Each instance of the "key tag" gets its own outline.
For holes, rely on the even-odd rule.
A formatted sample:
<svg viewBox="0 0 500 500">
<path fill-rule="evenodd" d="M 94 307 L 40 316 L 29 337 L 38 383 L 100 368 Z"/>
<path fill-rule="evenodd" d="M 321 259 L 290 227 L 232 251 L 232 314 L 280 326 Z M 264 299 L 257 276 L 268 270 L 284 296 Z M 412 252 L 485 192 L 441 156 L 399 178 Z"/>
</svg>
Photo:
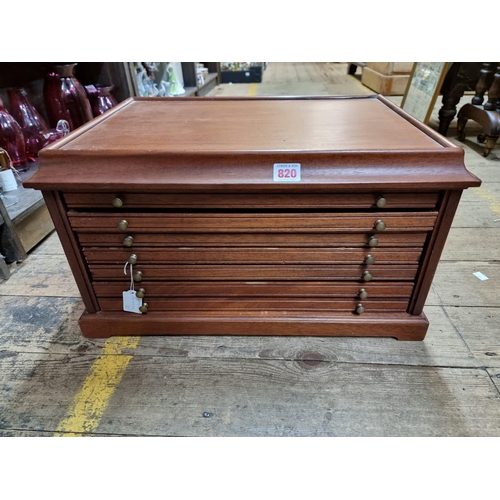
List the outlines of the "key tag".
<svg viewBox="0 0 500 500">
<path fill-rule="evenodd" d="M 133 265 L 127 262 L 124 267 L 124 274 L 127 275 L 127 266 L 130 265 L 130 274 L 131 278 L 130 285 L 130 289 L 122 292 L 123 300 L 123 310 L 126 312 L 130 312 L 134 313 L 141 314 L 140 308 L 143 304 L 143 299 L 136 297 L 136 293 L 134 285 L 133 274 Z"/>
</svg>

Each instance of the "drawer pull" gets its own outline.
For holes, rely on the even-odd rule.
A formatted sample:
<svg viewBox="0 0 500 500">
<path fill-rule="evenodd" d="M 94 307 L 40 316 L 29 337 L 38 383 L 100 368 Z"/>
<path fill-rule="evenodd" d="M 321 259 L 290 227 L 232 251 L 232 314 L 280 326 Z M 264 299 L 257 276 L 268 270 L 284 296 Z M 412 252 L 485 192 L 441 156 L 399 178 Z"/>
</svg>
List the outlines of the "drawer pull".
<svg viewBox="0 0 500 500">
<path fill-rule="evenodd" d="M 128 226 L 128 222 L 125 220 L 121 220 L 117 225 L 118 230 L 122 232 L 124 232 L 127 230 Z"/>
<path fill-rule="evenodd" d="M 379 241 L 375 236 L 371 236 L 368 241 L 368 245 L 371 247 L 375 247 L 378 246 L 379 242 Z"/>
<path fill-rule="evenodd" d="M 383 208 L 386 206 L 387 202 L 387 200 L 383 197 L 381 196 L 377 198 L 376 202 L 376 206 L 379 208 Z"/>
<path fill-rule="evenodd" d="M 128 264 L 133 265 L 135 265 L 136 264 L 138 259 L 136 254 L 131 254 L 127 260 Z"/>
<path fill-rule="evenodd" d="M 116 197 L 113 201 L 112 203 L 115 208 L 121 208 L 123 205 L 123 199 L 119 198 L 121 197 Z"/>
<path fill-rule="evenodd" d="M 360 303 L 356 306 L 356 308 L 355 312 L 358 314 L 362 314 L 366 311 L 365 310 L 364 306 Z"/>
<path fill-rule="evenodd" d="M 133 244 L 133 237 L 131 236 L 127 236 L 123 241 L 123 245 L 127 247 L 131 247 Z"/>
<path fill-rule="evenodd" d="M 360 289 L 358 294 L 359 298 L 363 300 L 368 298 L 368 294 L 366 290 L 362 288 L 363 289 Z"/>
<path fill-rule="evenodd" d="M 144 298 L 145 294 L 145 289 L 143 288 L 141 288 L 137 291 L 136 296 L 138 298 Z"/>
<path fill-rule="evenodd" d="M 143 273 L 140 271 L 136 271 L 133 276 L 134 281 L 140 282 L 141 280 L 142 282 Z"/>
<path fill-rule="evenodd" d="M 375 224 L 375 229 L 378 231 L 382 231 L 386 229 L 386 224 L 381 220 L 377 220 Z"/>
<path fill-rule="evenodd" d="M 143 305 L 139 307 L 139 311 L 144 314 L 145 313 L 147 313 L 148 309 L 148 303 L 144 303 Z"/>
<path fill-rule="evenodd" d="M 363 280 L 367 282 L 372 280 L 372 276 L 370 272 L 368 271 L 364 271 L 362 277 Z"/>
<path fill-rule="evenodd" d="M 376 264 L 375 263 L 375 258 L 371 255 L 367 255 L 364 260 L 364 263 L 368 265 Z"/>
</svg>

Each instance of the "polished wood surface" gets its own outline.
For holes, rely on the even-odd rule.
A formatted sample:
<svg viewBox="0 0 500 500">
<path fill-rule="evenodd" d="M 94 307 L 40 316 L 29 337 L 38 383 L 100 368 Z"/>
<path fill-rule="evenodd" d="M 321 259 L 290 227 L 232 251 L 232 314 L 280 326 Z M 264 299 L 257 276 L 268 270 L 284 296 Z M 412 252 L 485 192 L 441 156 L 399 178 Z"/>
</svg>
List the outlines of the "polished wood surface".
<svg viewBox="0 0 500 500">
<path fill-rule="evenodd" d="M 302 181 L 289 183 L 286 190 L 290 192 L 357 192 L 375 189 L 424 189 L 464 188 L 479 184 L 479 180 L 464 169 L 463 150 L 415 120 L 381 96 L 365 98 L 202 98 L 136 98 L 124 102 L 43 150 L 39 157 L 44 167 L 29 181 L 29 187 L 67 191 L 113 192 L 173 193 L 192 192 L 211 193 L 271 192 L 283 194 L 283 188 L 273 181 L 272 167 L 274 163 L 302 163 Z"/>
<path fill-rule="evenodd" d="M 343 247 L 357 247 L 370 248 L 369 241 L 374 233 L 308 233 L 206 233 L 202 234 L 180 233 L 134 233 L 131 244 L 135 248 L 140 248 L 189 246 L 196 247 L 209 245 L 214 248 L 227 246 L 236 247 L 288 246 L 299 247 L 326 247 L 330 248 Z M 409 247 L 422 247 L 427 237 L 427 233 L 387 233 L 377 233 L 378 248 Z M 124 240 L 129 237 L 126 232 L 122 234 L 106 233 L 85 233 L 79 232 L 77 236 L 81 246 L 104 247 L 124 247 Z"/>
<path fill-rule="evenodd" d="M 143 264 L 136 266 L 135 271 L 141 271 L 144 280 L 159 280 L 163 281 L 174 280 L 202 280 L 225 281 L 237 278 L 241 280 L 273 280 L 277 281 L 312 280 L 346 280 L 364 284 L 363 273 L 366 269 L 366 265 L 335 265 L 318 263 L 310 265 L 290 265 L 284 266 L 280 264 L 252 265 L 243 265 L 236 267 L 220 264 L 185 265 L 165 264 L 161 265 Z M 417 271 L 418 265 L 401 264 L 399 265 L 388 265 L 378 268 L 372 272 L 374 280 L 391 281 L 396 279 L 404 281 L 414 280 Z M 93 264 L 88 267 L 94 280 L 119 280 L 123 282 L 125 288 L 130 279 L 123 274 L 123 266 Z"/>
<path fill-rule="evenodd" d="M 221 208 L 240 208 L 257 207 L 261 209 L 266 208 L 366 208 L 376 208 L 378 198 L 383 196 L 386 201 L 386 208 L 435 208 L 439 197 L 439 192 L 423 192 L 411 193 L 399 192 L 336 194 L 305 194 L 299 197 L 292 195 L 276 193 L 272 196 L 255 193 L 250 196 L 245 194 L 208 194 L 188 195 L 182 194 L 130 193 L 117 195 L 112 193 L 77 193 L 71 192 L 65 194 L 65 200 L 68 208 L 111 208 L 115 198 L 119 197 L 122 202 L 124 208 L 204 208 L 208 209 Z"/>
<path fill-rule="evenodd" d="M 49 209 L 54 216 L 87 308 L 79 323 L 85 336 L 176 334 L 393 336 L 400 339 L 421 340 L 429 326 L 422 310 L 462 189 L 481 184 L 463 165 L 463 151 L 379 96 L 367 98 L 171 99 L 134 99 L 122 104 L 41 152 L 41 169 L 31 181 L 33 186 L 48 189 Z M 123 312 L 121 293 L 130 287 L 130 271 L 123 273 L 126 261 L 132 262 L 135 287 L 144 297 L 143 315 Z M 273 181 L 273 163 L 301 163 L 301 182 L 282 183 Z"/>
<path fill-rule="evenodd" d="M 354 99 L 290 100 L 198 100 L 136 100 L 131 102 L 124 112 L 116 113 L 103 123 L 103 127 L 94 127 L 58 149 L 65 152 L 76 154 L 83 151 L 91 151 L 95 154 L 106 153 L 125 157 L 128 151 L 145 155 L 158 154 L 213 152 L 220 154 L 225 152 L 258 153 L 287 151 L 296 152 L 367 150 L 441 150 L 443 146 L 408 123 L 404 118 L 397 116 L 379 100 L 371 97 Z M 120 133 L 110 141 L 106 133 L 107 128 Z M 142 133 L 143 126 L 148 133 Z"/>
<path fill-rule="evenodd" d="M 381 220 L 387 225 L 383 233 L 388 233 L 402 230 L 419 232 L 432 229 L 438 212 L 401 212 L 345 213 L 337 213 L 333 216 L 327 213 L 250 213 L 246 214 L 194 213 L 174 213 L 170 214 L 118 212 L 112 215 L 104 213 L 77 213 L 70 211 L 68 215 L 72 228 L 77 232 L 117 232 L 117 225 L 122 220 L 127 221 L 127 229 L 123 232 L 147 233 L 186 232 L 192 233 L 207 232 L 223 233 L 228 232 L 270 232 L 274 233 L 287 232 L 357 232 L 372 231 L 377 232 L 375 228 L 377 221 Z"/>
<path fill-rule="evenodd" d="M 409 296 L 413 288 L 413 284 L 396 282 L 390 283 L 368 283 L 364 285 L 347 283 L 325 282 L 309 282 L 299 281 L 286 283 L 286 287 L 281 283 L 272 281 L 264 282 L 245 282 L 239 281 L 211 282 L 207 281 L 189 282 L 172 281 L 164 283 L 142 281 L 139 287 L 144 288 L 148 297 L 164 296 L 177 297 L 221 297 L 239 294 L 246 297 L 274 297 L 278 294 L 282 297 L 290 297 L 359 298 L 360 290 L 365 290 L 371 298 L 380 298 Z M 94 282 L 94 290 L 99 297 L 115 297 L 123 291 L 123 284 L 114 282 Z"/>
</svg>

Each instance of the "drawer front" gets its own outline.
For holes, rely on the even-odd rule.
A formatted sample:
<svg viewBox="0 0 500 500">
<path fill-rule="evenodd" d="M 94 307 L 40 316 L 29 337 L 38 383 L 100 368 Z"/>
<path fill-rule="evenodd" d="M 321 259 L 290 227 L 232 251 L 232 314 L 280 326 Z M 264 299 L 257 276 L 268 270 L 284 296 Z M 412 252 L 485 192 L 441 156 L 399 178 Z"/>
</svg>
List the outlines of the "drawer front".
<svg viewBox="0 0 500 500">
<path fill-rule="evenodd" d="M 365 283 L 364 274 L 367 269 L 366 265 L 277 265 L 165 265 L 144 264 L 133 266 L 134 273 L 141 272 L 143 281 L 239 281 L 244 280 L 299 281 L 332 281 L 341 280 L 352 281 L 356 283 Z M 371 281 L 412 281 L 417 273 L 417 264 L 408 265 L 382 265 L 369 270 Z M 93 281 L 103 281 L 118 280 L 125 283 L 130 282 L 130 276 L 123 273 L 123 265 L 97 264 L 90 264 L 89 267 Z"/>
<path fill-rule="evenodd" d="M 148 312 L 163 311 L 225 311 L 229 310 L 282 311 L 329 311 L 334 310 L 355 312 L 360 300 L 327 299 L 312 299 L 304 298 L 300 299 L 288 298 L 284 299 L 276 298 L 267 298 L 263 299 L 255 298 L 207 298 L 199 299 L 191 298 L 173 299 L 165 298 L 147 299 Z M 364 300 L 362 304 L 365 312 L 405 312 L 408 306 L 408 300 Z M 99 299 L 99 305 L 103 311 L 121 311 L 123 307 L 122 298 L 113 299 Z"/>
<path fill-rule="evenodd" d="M 438 193 L 398 193 L 386 198 L 384 207 L 377 207 L 378 196 L 371 194 L 276 196 L 251 197 L 253 206 L 248 195 L 146 195 L 129 193 L 120 200 L 121 207 L 113 208 L 107 193 L 75 194 L 66 197 L 69 221 L 79 240 L 88 264 L 99 307 L 104 311 L 117 312 L 123 310 L 122 293 L 130 287 L 130 266 L 124 275 L 124 265 L 133 254 L 136 291 L 142 287 L 148 313 L 202 311 L 213 313 L 228 311 L 232 313 L 277 311 L 285 314 L 336 311 L 341 314 L 382 313 L 388 315 L 407 312 L 424 246 L 436 222 Z"/>
<path fill-rule="evenodd" d="M 198 247 L 259 247 L 263 246 L 298 247 L 355 247 L 370 248 L 369 240 L 375 233 L 292 233 L 288 234 L 278 233 L 240 233 L 236 234 L 220 233 L 215 234 L 207 233 L 196 234 L 184 233 L 136 233 L 128 232 L 122 233 L 117 231 L 113 233 L 78 233 L 79 243 L 84 247 L 125 247 L 129 248 L 146 247 L 177 247 L 181 246 Z M 376 234 L 377 248 L 422 248 L 428 233 L 388 233 L 382 232 Z"/>
<path fill-rule="evenodd" d="M 432 230 L 437 216 L 437 212 L 399 212 L 381 213 L 377 212 L 368 214 L 361 213 L 301 214 L 223 214 L 219 213 L 201 214 L 197 213 L 193 214 L 125 213 L 118 213 L 114 215 L 95 213 L 81 213 L 70 211 L 69 218 L 72 228 L 79 233 L 89 232 L 112 233 L 122 232 L 133 233 L 198 233 L 202 232 L 215 233 L 243 233 L 247 232 L 264 233 L 310 232 L 317 233 L 327 232 L 331 233 L 360 232 L 420 232 Z M 379 231 L 376 228 L 378 221 L 383 221 L 383 229 Z"/>
<path fill-rule="evenodd" d="M 68 208 L 83 208 L 116 209 L 114 204 L 118 204 L 124 210 L 137 208 L 148 209 L 155 208 L 180 209 L 184 208 L 221 209 L 246 209 L 250 208 L 269 209 L 296 209 L 300 208 L 309 209 L 341 209 L 345 208 L 372 209 L 382 208 L 387 209 L 399 209 L 404 208 L 429 209 L 437 207 L 439 192 L 427 193 L 399 193 L 374 193 L 304 194 L 298 195 L 276 194 L 199 194 L 117 193 L 65 193 L 64 197 Z M 385 199 L 384 207 L 376 206 L 383 204 L 380 198 Z"/>
<path fill-rule="evenodd" d="M 150 281 L 144 281 L 137 284 L 136 289 L 142 288 L 145 292 L 146 300 L 158 298 L 178 298 L 231 297 L 249 297 L 318 298 L 337 298 L 357 300 L 376 299 L 409 299 L 414 285 L 406 282 L 372 283 L 357 284 L 336 282 L 254 282 L 231 281 L 221 282 L 182 282 L 174 281 L 165 283 Z M 127 287 L 123 283 L 115 282 L 94 282 L 93 287 L 98 298 L 120 298 L 122 293 Z"/>
<path fill-rule="evenodd" d="M 124 265 L 131 255 L 135 255 L 136 267 L 145 264 L 285 264 L 346 264 L 365 265 L 379 269 L 376 264 L 404 264 L 417 265 L 421 255 L 419 250 L 400 249 L 386 250 L 375 248 L 369 250 L 345 248 L 339 249 L 298 249 L 285 247 L 281 248 L 230 248 L 223 247 L 215 249 L 205 248 L 177 248 L 141 249 L 133 252 L 129 249 L 89 248 L 84 248 L 84 254 L 89 264 L 97 264 L 114 263 L 119 267 Z"/>
</svg>

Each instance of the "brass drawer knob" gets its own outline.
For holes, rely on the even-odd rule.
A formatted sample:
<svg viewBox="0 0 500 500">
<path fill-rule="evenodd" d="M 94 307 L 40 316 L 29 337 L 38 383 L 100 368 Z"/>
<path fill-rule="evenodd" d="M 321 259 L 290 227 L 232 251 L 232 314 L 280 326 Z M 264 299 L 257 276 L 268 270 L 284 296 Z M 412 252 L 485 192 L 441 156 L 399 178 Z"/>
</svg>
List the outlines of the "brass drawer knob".
<svg viewBox="0 0 500 500">
<path fill-rule="evenodd" d="M 134 265 L 136 264 L 138 259 L 136 254 L 131 254 L 127 260 L 128 263 L 132 265 Z"/>
<path fill-rule="evenodd" d="M 376 206 L 379 208 L 384 208 L 387 204 L 387 200 L 383 197 L 381 196 L 377 198 L 376 202 Z"/>
<path fill-rule="evenodd" d="M 143 273 L 140 271 L 135 271 L 133 277 L 134 281 L 140 282 L 141 280 L 142 282 Z"/>
<path fill-rule="evenodd" d="M 364 263 L 368 265 L 376 264 L 375 263 L 375 258 L 371 255 L 367 255 L 364 260 Z"/>
<path fill-rule="evenodd" d="M 372 276 L 370 272 L 368 271 L 364 271 L 362 275 L 362 279 L 367 282 L 372 280 Z"/>
<path fill-rule="evenodd" d="M 116 197 L 113 201 L 112 203 L 115 208 L 121 208 L 123 205 L 123 199 L 119 197 Z"/>
<path fill-rule="evenodd" d="M 132 236 L 127 236 L 123 241 L 123 245 L 127 247 L 131 247 L 133 244 L 134 239 L 133 238 Z"/>
<path fill-rule="evenodd" d="M 139 307 L 140 312 L 144 314 L 145 313 L 147 313 L 148 309 L 148 303 L 144 303 L 143 305 Z"/>
<path fill-rule="evenodd" d="M 386 224 L 381 220 L 377 220 L 375 224 L 375 229 L 378 231 L 382 231 L 386 229 Z"/>
<path fill-rule="evenodd" d="M 359 298 L 363 300 L 368 298 L 368 294 L 366 290 L 362 288 L 362 289 L 359 290 L 358 294 Z"/>
<path fill-rule="evenodd" d="M 144 298 L 145 294 L 145 290 L 144 288 L 140 288 L 136 293 L 136 297 L 139 298 Z"/>
<path fill-rule="evenodd" d="M 360 303 L 356 306 L 356 308 L 355 312 L 358 314 L 362 314 L 366 311 L 365 310 L 364 306 Z"/>
<path fill-rule="evenodd" d="M 368 241 L 368 245 L 371 247 L 375 247 L 378 246 L 379 242 L 379 241 L 375 236 L 371 236 Z"/>
<path fill-rule="evenodd" d="M 125 220 L 121 220 L 117 225 L 118 230 L 124 232 L 127 230 L 128 226 L 128 222 Z"/>
</svg>

